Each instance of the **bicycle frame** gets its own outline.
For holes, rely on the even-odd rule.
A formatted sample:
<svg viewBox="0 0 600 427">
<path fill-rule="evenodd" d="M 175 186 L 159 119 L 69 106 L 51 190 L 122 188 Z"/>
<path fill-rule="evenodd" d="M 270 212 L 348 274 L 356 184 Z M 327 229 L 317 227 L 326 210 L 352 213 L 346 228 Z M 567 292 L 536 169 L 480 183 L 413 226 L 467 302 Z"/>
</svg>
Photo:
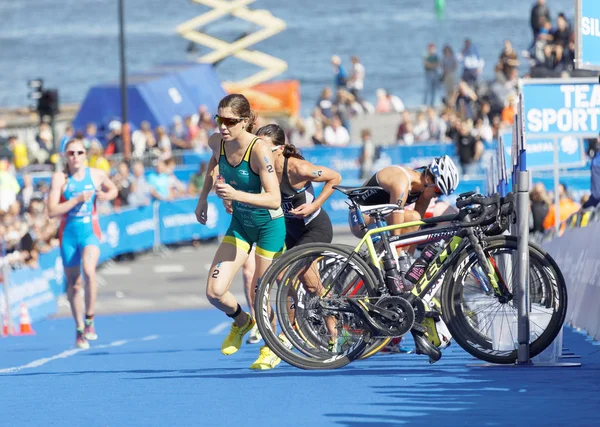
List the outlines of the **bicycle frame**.
<svg viewBox="0 0 600 427">
<path fill-rule="evenodd" d="M 440 238 L 453 236 L 446 246 L 428 266 L 426 270 L 411 292 L 414 297 L 423 299 L 429 294 L 433 296 L 432 289 L 440 277 L 470 243 L 474 232 L 469 228 L 462 228 L 452 224 L 430 230 L 421 230 L 397 236 L 382 236 L 381 239 L 387 239 L 388 245 L 391 251 L 392 243 L 397 243 L 393 246 L 403 246 L 421 242 L 435 240 Z M 374 235 L 383 234 L 395 230 L 411 227 L 441 223 L 454 219 L 454 215 L 452 215 L 380 227 L 369 229 L 353 251 L 358 254 L 364 245 L 367 248 L 370 260 L 381 284 L 385 283 L 381 265 L 373 240 Z M 488 260 L 489 267 L 493 274 L 489 275 L 491 285 L 497 295 L 503 295 L 496 269 Z"/>
</svg>

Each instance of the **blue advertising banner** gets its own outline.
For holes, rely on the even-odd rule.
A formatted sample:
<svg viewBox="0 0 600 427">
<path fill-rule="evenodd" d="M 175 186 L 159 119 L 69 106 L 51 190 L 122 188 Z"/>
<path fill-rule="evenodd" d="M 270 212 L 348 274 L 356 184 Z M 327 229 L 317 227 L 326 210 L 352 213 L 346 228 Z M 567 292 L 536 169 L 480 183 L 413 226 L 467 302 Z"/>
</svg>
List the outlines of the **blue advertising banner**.
<svg viewBox="0 0 600 427">
<path fill-rule="evenodd" d="M 195 211 L 197 203 L 197 198 L 192 198 L 160 203 L 158 212 L 160 221 L 159 228 L 160 244 L 168 244 L 224 235 L 229 225 L 231 217 L 226 212 L 221 199 L 215 196 L 209 196 L 208 201 L 208 220 L 206 225 L 202 225 L 196 220 Z"/>
<path fill-rule="evenodd" d="M 373 165 L 374 171 L 393 164 L 403 164 L 412 167 L 418 167 L 428 164 L 432 158 L 445 155 L 456 156 L 455 144 L 428 143 L 408 146 L 402 146 L 380 147 L 379 158 Z M 328 167 L 342 174 L 344 180 L 359 179 L 361 169 L 360 158 L 363 146 L 357 145 L 343 147 L 332 147 L 318 146 L 307 148 L 301 148 L 301 152 L 305 159 L 316 165 Z M 197 168 L 200 162 L 208 162 L 210 158 L 209 154 L 203 153 L 184 153 L 182 162 L 193 169 Z"/>
<path fill-rule="evenodd" d="M 567 80 L 553 79 L 532 79 L 522 81 L 521 87 L 525 102 L 525 135 L 528 139 L 534 136 L 567 136 L 596 137 L 600 129 L 598 116 L 600 115 L 600 87 L 597 80 L 585 79 L 571 79 Z"/>
<path fill-rule="evenodd" d="M 576 0 L 576 21 L 575 25 L 576 43 L 576 66 L 581 69 L 600 70 L 600 2 L 597 0 Z"/>
<path fill-rule="evenodd" d="M 56 298 L 43 274 L 41 269 L 34 269 L 26 267 L 16 270 L 12 270 L 9 277 L 8 288 L 10 299 L 10 314 L 15 330 L 19 326 L 20 307 L 22 303 L 27 306 L 32 322 L 35 322 L 55 313 L 57 310 Z M 0 287 L 0 312 L 4 312 L 5 308 L 5 299 L 3 287 Z"/>
<path fill-rule="evenodd" d="M 527 138 L 527 148 L 526 152 L 527 162 L 527 168 L 530 170 L 550 170 L 554 169 L 554 138 L 550 137 L 532 138 Z M 558 160 L 559 167 L 577 166 L 584 163 L 585 152 L 583 148 L 583 140 L 572 136 L 558 137 L 558 147 L 559 151 Z M 504 151 L 507 165 L 512 165 L 512 148 L 513 134 L 509 132 L 502 135 L 504 144 Z"/>
<path fill-rule="evenodd" d="M 102 231 L 100 263 L 117 256 L 121 254 L 140 251 L 152 248 L 154 241 L 155 222 L 153 212 L 153 205 L 124 210 L 108 215 L 99 217 L 100 226 Z"/>
<path fill-rule="evenodd" d="M 66 290 L 66 284 L 60 251 L 58 248 L 46 253 L 41 254 L 39 258 L 39 265 L 45 280 L 47 280 L 51 290 L 55 296 L 63 294 Z"/>
</svg>

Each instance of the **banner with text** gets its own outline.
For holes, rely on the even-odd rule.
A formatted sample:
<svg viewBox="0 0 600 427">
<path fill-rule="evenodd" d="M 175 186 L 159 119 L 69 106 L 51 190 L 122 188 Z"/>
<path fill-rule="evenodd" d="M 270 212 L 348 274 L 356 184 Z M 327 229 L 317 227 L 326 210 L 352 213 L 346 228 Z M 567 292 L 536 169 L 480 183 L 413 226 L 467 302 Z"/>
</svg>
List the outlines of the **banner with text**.
<svg viewBox="0 0 600 427">
<path fill-rule="evenodd" d="M 600 87 L 597 80 L 585 79 L 572 79 L 568 80 L 556 79 L 533 79 L 521 81 L 521 87 L 525 102 L 525 135 L 528 139 L 532 137 L 565 136 L 596 137 L 600 130 L 599 122 L 600 108 Z"/>
<path fill-rule="evenodd" d="M 576 45 L 576 62 L 577 68 L 581 69 L 600 70 L 600 2 L 597 0 L 576 0 L 576 21 L 575 25 Z"/>
</svg>

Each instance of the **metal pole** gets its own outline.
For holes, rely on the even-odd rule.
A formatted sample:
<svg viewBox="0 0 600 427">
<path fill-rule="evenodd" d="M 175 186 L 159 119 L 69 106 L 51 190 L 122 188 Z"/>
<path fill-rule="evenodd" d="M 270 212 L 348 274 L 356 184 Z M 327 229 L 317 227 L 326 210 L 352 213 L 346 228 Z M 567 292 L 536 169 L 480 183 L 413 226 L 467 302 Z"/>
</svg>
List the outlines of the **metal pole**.
<svg viewBox="0 0 600 427">
<path fill-rule="evenodd" d="M 555 206 L 554 204 L 555 214 L 555 219 L 554 228 L 556 233 L 558 233 L 560 228 L 560 224 L 559 189 L 559 154 L 558 139 L 554 137 L 554 166 L 553 170 L 554 186 L 554 198 Z"/>
<path fill-rule="evenodd" d="M 127 88 L 126 58 L 125 53 L 125 39 L 124 16 L 124 4 L 125 0 L 119 0 L 118 4 L 119 8 L 118 12 L 119 18 L 119 41 L 120 63 L 120 81 L 121 103 L 121 138 L 123 139 L 125 159 L 128 160 L 130 153 L 130 141 L 128 135 L 128 111 Z"/>
<path fill-rule="evenodd" d="M 530 364 L 529 342 L 530 336 L 529 313 L 529 288 L 528 284 L 529 274 L 529 249 L 528 245 L 529 237 L 529 212 L 530 208 L 529 189 L 530 180 L 528 171 L 519 171 L 517 176 L 518 184 L 517 198 L 518 258 L 517 263 L 518 281 L 517 285 L 518 323 L 518 364 Z"/>
<path fill-rule="evenodd" d="M 1 252 L 0 265 L 2 271 L 4 288 L 5 304 L 6 319 L 7 323 L 8 335 L 13 334 L 12 318 L 10 297 L 9 288 L 9 282 L 10 268 L 8 260 L 6 254 L 6 247 L 4 237 L 1 243 L 2 248 Z"/>
</svg>

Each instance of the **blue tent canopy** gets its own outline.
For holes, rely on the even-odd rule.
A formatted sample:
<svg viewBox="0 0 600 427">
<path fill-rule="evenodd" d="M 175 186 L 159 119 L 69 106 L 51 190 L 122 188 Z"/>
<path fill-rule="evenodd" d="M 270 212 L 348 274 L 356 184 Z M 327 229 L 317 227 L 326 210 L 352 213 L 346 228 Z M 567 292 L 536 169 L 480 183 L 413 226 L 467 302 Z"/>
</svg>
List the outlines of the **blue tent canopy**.
<svg viewBox="0 0 600 427">
<path fill-rule="evenodd" d="M 216 113 L 218 102 L 226 95 L 212 66 L 207 64 L 187 63 L 161 64 L 147 73 L 129 75 L 127 88 L 128 106 L 128 119 L 133 129 L 137 129 L 142 121 L 148 121 L 152 127 L 163 126 L 169 129 L 172 125 L 174 116 L 184 117 L 197 113 L 199 105 L 205 105 L 212 114 Z M 121 119 L 121 104 L 120 87 L 118 81 L 91 87 L 73 122 L 74 129 L 83 131 L 88 123 L 94 123 L 100 128 L 106 128 L 111 121 Z"/>
</svg>

